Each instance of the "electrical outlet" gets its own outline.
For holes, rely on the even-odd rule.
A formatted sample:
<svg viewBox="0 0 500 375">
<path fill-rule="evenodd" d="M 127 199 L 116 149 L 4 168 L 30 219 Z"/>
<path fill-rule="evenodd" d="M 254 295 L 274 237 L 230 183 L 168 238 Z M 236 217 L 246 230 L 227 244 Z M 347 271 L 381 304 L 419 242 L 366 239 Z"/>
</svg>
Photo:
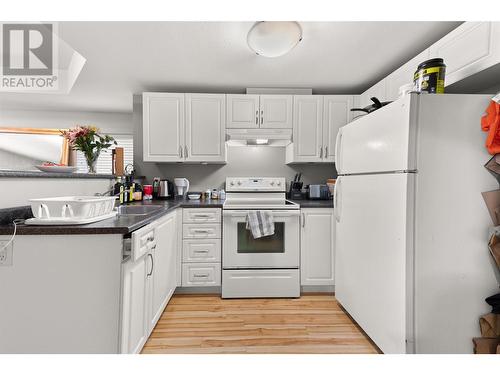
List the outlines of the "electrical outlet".
<svg viewBox="0 0 500 375">
<path fill-rule="evenodd" d="M 9 242 L 7 241 L 0 241 L 0 267 L 3 266 L 12 266 L 13 262 L 13 243 L 10 243 L 6 248 L 2 248 Z"/>
</svg>

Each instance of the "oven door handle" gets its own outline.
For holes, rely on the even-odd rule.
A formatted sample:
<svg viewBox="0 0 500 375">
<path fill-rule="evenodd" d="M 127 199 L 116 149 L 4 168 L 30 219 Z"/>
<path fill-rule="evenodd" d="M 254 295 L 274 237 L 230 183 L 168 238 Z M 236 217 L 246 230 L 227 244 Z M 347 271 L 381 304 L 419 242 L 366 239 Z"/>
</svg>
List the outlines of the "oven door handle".
<svg viewBox="0 0 500 375">
<path fill-rule="evenodd" d="M 273 216 L 277 218 L 282 217 L 288 217 L 299 216 L 300 214 L 300 210 L 269 210 L 272 212 Z M 224 211 L 223 212 L 223 216 L 232 217 L 246 217 L 249 211 L 250 210 L 226 210 Z"/>
</svg>

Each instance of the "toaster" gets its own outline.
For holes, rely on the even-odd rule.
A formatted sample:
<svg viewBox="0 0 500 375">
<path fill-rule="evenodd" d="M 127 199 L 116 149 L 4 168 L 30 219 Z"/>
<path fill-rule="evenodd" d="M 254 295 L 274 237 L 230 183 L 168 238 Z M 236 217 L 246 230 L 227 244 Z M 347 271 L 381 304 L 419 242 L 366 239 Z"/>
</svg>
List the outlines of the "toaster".
<svg viewBox="0 0 500 375">
<path fill-rule="evenodd" d="M 331 195 L 328 186 L 325 184 L 312 184 L 310 185 L 309 186 L 309 199 L 326 200 L 327 200 L 331 199 Z"/>
</svg>

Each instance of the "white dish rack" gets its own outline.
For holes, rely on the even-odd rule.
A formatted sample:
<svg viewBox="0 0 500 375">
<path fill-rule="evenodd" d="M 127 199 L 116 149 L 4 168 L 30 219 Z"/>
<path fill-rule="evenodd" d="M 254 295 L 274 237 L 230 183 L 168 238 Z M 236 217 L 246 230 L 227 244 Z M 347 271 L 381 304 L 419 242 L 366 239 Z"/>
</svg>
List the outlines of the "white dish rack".
<svg viewBox="0 0 500 375">
<path fill-rule="evenodd" d="M 29 200 L 34 218 L 46 221 L 76 221 L 89 220 L 93 218 L 99 219 L 112 214 L 116 201 L 116 197 L 75 196 L 68 196 L 66 197 L 40 198 Z"/>
</svg>

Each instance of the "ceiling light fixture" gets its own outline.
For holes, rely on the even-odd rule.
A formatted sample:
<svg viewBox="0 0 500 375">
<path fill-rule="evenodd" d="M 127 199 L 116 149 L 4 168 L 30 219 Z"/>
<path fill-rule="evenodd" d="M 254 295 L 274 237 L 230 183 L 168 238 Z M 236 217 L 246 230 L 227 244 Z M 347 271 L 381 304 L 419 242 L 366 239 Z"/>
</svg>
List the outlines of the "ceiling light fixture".
<svg viewBox="0 0 500 375">
<path fill-rule="evenodd" d="M 249 47 L 258 55 L 268 57 L 276 57 L 284 55 L 292 50 L 302 39 L 302 30 L 298 22 L 292 21 L 262 21 L 254 24 L 247 36 L 247 42 Z"/>
</svg>

